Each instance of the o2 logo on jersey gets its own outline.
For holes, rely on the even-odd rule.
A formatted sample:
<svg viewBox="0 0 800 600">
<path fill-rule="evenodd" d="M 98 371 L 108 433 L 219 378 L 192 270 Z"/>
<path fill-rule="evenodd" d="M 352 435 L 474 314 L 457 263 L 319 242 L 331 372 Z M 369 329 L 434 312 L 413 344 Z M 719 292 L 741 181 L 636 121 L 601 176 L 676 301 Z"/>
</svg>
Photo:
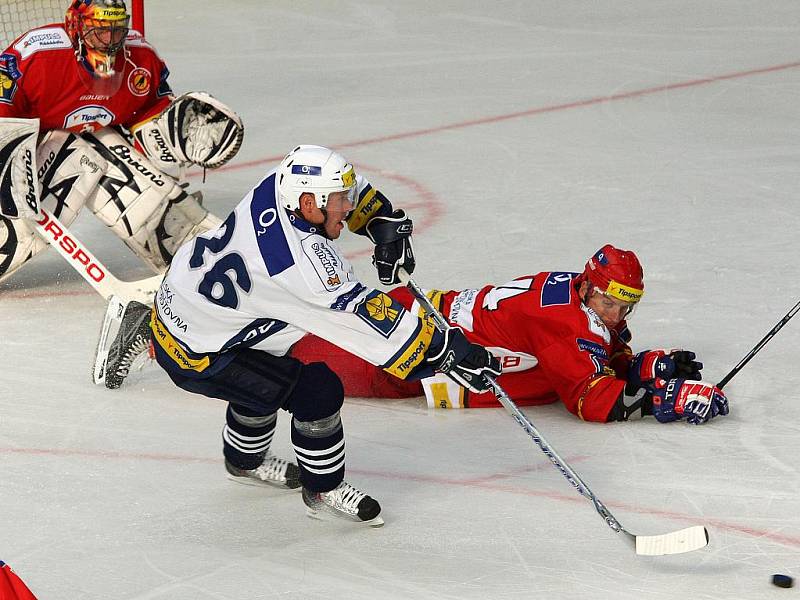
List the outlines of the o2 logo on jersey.
<svg viewBox="0 0 800 600">
<path fill-rule="evenodd" d="M 151 88 L 152 77 L 149 71 L 141 67 L 137 67 L 129 74 L 128 81 L 128 90 L 135 96 L 146 96 L 149 92 Z"/>
<path fill-rule="evenodd" d="M 107 126 L 111 125 L 115 118 L 114 114 L 104 107 L 96 105 L 91 105 L 82 107 L 68 114 L 65 119 L 63 128 L 76 132 L 88 132 L 95 131 Z"/>
<path fill-rule="evenodd" d="M 261 228 L 256 230 L 256 236 L 259 237 L 265 234 L 270 226 L 275 223 L 278 217 L 275 208 L 267 208 L 259 214 L 257 221 Z"/>
</svg>

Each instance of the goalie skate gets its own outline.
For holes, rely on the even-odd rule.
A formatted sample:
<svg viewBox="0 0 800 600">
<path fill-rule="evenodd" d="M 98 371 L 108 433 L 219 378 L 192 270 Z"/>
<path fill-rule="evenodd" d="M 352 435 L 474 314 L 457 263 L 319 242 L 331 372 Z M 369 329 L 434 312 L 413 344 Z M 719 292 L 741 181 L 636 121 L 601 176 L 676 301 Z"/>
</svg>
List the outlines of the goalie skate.
<svg viewBox="0 0 800 600">
<path fill-rule="evenodd" d="M 358 490 L 346 482 L 342 482 L 335 489 L 328 492 L 312 492 L 303 487 L 302 493 L 303 499 L 307 507 L 307 515 L 312 518 L 323 520 L 346 519 L 374 527 L 381 527 L 385 523 L 380 516 L 381 508 L 378 502 L 371 497 Z"/>
<path fill-rule="evenodd" d="M 297 465 L 273 455 L 269 454 L 257 468 L 252 470 L 240 469 L 225 459 L 225 466 L 230 480 L 247 485 L 267 485 L 289 489 L 296 489 L 300 487 L 299 470 Z"/>
</svg>

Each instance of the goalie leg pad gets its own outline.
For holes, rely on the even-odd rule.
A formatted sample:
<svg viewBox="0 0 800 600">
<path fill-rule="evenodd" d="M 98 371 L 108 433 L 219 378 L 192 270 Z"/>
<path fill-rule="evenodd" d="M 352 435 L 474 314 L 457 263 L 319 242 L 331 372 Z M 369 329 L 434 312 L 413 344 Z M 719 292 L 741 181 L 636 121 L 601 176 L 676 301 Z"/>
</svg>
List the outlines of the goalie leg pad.
<svg viewBox="0 0 800 600">
<path fill-rule="evenodd" d="M 86 141 L 68 131 L 56 130 L 47 133 L 38 145 L 36 152 L 36 162 L 39 166 L 37 176 L 41 188 L 40 201 L 43 208 L 60 219 L 66 225 L 71 225 L 89 197 L 95 193 L 97 184 L 107 166 L 106 162 Z M 0 221 L 0 280 L 4 279 L 50 244 L 35 235 L 34 229 L 26 220 L 16 219 L 12 220 L 2 217 Z"/>
<path fill-rule="evenodd" d="M 186 193 L 172 178 L 162 172 L 136 150 L 118 133 L 109 129 L 104 129 L 95 134 L 85 134 L 85 138 L 109 164 L 100 180 L 95 193 L 86 204 L 129 248 L 156 272 L 163 272 L 177 249 L 183 242 L 219 224 L 219 220 L 202 207 L 194 196 Z"/>
<path fill-rule="evenodd" d="M 36 145 L 39 128 L 39 119 L 29 119 L 1 118 L 0 123 L 0 215 L 12 218 L 31 218 L 38 214 L 40 197 L 36 179 Z"/>
</svg>

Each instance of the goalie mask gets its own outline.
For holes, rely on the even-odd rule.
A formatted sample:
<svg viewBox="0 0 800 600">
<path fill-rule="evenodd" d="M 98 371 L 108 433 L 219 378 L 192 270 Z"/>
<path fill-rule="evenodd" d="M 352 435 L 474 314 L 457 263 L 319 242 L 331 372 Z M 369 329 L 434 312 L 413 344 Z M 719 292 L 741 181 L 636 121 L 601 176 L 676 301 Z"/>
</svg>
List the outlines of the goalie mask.
<svg viewBox="0 0 800 600">
<path fill-rule="evenodd" d="M 619 249 L 607 243 L 591 257 L 587 262 L 584 270 L 580 277 L 581 281 L 588 281 L 591 292 L 599 293 L 615 302 L 627 304 L 629 315 L 644 294 L 643 271 L 640 263 L 633 251 Z"/>
<path fill-rule="evenodd" d="M 82 80 L 93 93 L 104 95 L 112 95 L 120 88 L 125 60 L 124 47 L 129 28 L 129 15 L 124 0 L 72 0 L 65 17 L 65 27 L 74 47 L 76 56 L 81 68 Z"/>
<path fill-rule="evenodd" d="M 336 152 L 325 147 L 310 145 L 302 145 L 297 147 L 282 160 L 276 174 L 281 205 L 292 212 L 300 208 L 300 196 L 304 193 L 311 193 L 315 196 L 316 204 L 321 210 L 326 208 L 330 194 L 337 192 L 346 191 L 351 205 L 355 206 L 356 182 L 356 175 L 352 164 Z"/>
</svg>

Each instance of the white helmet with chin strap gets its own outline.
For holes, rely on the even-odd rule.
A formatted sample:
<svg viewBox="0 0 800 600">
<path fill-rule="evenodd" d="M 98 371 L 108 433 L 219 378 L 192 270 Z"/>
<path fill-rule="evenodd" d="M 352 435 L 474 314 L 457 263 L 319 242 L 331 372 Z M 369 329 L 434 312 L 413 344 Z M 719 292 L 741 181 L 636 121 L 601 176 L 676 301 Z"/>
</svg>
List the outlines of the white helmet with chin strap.
<svg viewBox="0 0 800 600">
<path fill-rule="evenodd" d="M 276 173 L 280 203 L 287 209 L 294 211 L 300 208 L 299 198 L 304 193 L 313 193 L 318 208 L 323 209 L 327 206 L 329 195 L 336 192 L 347 191 L 351 203 L 355 206 L 356 177 L 353 165 L 338 153 L 328 148 L 312 145 L 301 145 L 292 150 L 281 162 Z"/>
</svg>

